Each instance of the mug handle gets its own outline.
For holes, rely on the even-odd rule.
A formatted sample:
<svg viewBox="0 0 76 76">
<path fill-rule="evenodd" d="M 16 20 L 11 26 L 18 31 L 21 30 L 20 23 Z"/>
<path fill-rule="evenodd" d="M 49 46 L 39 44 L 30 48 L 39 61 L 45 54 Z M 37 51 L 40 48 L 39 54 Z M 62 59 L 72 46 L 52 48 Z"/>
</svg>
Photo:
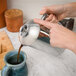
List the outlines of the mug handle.
<svg viewBox="0 0 76 76">
<path fill-rule="evenodd" d="M 11 67 L 9 66 L 5 66 L 1 72 L 1 76 L 8 76 L 8 71 L 12 70 L 11 69 Z"/>
</svg>

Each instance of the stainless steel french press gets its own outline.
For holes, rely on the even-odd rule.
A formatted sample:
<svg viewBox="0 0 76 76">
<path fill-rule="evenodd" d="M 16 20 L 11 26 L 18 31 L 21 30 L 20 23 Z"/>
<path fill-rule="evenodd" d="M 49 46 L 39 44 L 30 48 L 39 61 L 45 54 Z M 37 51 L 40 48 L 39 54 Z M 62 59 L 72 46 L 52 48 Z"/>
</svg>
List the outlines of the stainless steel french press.
<svg viewBox="0 0 76 76">
<path fill-rule="evenodd" d="M 40 25 L 39 25 L 33 22 L 35 21 L 31 20 L 29 21 L 20 28 L 19 35 L 19 39 L 22 45 L 30 45 L 35 42 L 38 37 L 40 32 L 48 36 L 49 38 L 49 33 L 45 31 L 40 28 Z M 49 14 L 45 14 L 40 18 L 43 20 L 45 20 L 48 15 Z"/>
</svg>

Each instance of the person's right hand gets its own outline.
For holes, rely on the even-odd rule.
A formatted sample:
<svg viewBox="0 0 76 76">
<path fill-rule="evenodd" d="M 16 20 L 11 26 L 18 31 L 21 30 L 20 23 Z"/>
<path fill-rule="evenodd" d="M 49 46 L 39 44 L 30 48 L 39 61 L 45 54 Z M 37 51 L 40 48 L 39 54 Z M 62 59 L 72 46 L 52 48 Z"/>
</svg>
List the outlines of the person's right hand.
<svg viewBox="0 0 76 76">
<path fill-rule="evenodd" d="M 56 47 L 62 48 L 66 48 L 71 50 L 76 53 L 76 33 L 71 31 L 71 30 L 68 29 L 64 27 L 63 26 L 56 23 L 51 23 L 51 22 L 38 19 L 34 19 L 34 22 L 38 24 L 42 25 L 48 28 L 49 29 L 50 29 L 49 35 L 50 41 L 51 46 Z"/>
<path fill-rule="evenodd" d="M 64 6 L 66 5 L 52 5 L 54 6 L 49 6 L 43 7 L 41 11 L 40 12 L 41 16 L 42 15 L 46 13 L 49 15 L 46 19 L 48 21 L 53 22 L 57 22 L 61 20 L 66 17 L 67 17 L 68 13 L 68 9 Z"/>
</svg>

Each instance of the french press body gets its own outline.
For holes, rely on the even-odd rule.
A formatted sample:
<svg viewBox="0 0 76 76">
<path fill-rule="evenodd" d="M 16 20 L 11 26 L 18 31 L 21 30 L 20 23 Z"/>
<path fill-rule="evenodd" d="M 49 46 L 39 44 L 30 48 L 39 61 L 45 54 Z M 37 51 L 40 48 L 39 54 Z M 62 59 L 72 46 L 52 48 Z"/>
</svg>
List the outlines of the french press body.
<svg viewBox="0 0 76 76">
<path fill-rule="evenodd" d="M 31 20 L 29 21 L 20 28 L 19 35 L 19 39 L 22 45 L 30 45 L 36 41 L 39 36 L 40 33 L 44 34 L 45 36 L 49 37 L 49 30 L 45 30 L 41 29 L 39 24 L 34 23 L 34 22 L 35 21 Z M 41 19 L 44 20 L 45 20 L 48 15 L 46 14 L 44 14 Z"/>
</svg>

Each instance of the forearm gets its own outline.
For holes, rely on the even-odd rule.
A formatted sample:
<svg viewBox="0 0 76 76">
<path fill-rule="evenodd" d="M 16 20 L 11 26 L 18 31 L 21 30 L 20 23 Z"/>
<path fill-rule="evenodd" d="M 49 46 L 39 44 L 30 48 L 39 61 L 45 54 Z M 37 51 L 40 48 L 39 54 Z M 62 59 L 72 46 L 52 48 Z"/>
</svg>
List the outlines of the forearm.
<svg viewBox="0 0 76 76">
<path fill-rule="evenodd" d="M 68 42 L 66 45 L 67 47 L 65 48 L 72 50 L 76 55 L 76 33 L 73 32 L 73 34 L 71 34 L 71 40 L 69 37 Z"/>
<path fill-rule="evenodd" d="M 71 44 L 71 45 L 72 46 L 67 49 L 72 50 L 76 55 L 76 42 L 75 44 Z"/>
<path fill-rule="evenodd" d="M 68 10 L 67 18 L 68 17 L 76 17 L 76 2 L 72 2 L 74 3 L 65 4 L 64 6 L 66 10 Z"/>
</svg>

